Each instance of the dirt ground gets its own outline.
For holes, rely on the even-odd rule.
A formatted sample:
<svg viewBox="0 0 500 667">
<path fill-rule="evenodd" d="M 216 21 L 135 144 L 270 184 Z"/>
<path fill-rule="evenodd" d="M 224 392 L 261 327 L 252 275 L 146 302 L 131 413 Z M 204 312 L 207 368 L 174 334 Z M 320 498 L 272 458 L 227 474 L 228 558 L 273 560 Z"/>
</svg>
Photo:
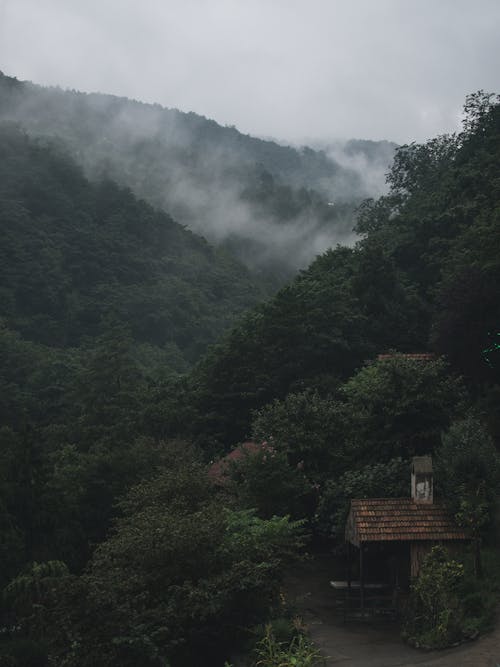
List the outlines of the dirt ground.
<svg viewBox="0 0 500 667">
<path fill-rule="evenodd" d="M 390 622 L 344 621 L 335 610 L 333 603 L 333 593 L 328 581 L 336 576 L 330 555 L 317 556 L 305 567 L 288 578 L 286 589 L 289 600 L 294 606 L 306 624 L 313 640 L 327 658 L 327 666 L 358 667 L 500 667 L 500 626 L 492 633 L 477 640 L 451 650 L 427 652 L 416 650 L 404 644 L 400 639 L 397 625 Z"/>
</svg>

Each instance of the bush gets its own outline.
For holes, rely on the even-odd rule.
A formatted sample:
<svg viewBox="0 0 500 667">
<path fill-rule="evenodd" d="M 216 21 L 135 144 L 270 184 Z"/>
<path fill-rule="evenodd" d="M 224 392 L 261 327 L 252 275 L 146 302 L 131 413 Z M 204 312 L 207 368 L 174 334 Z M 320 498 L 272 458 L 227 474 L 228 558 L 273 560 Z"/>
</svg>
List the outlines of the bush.
<svg viewBox="0 0 500 667">
<path fill-rule="evenodd" d="M 296 634 L 289 643 L 278 641 L 273 631 L 271 624 L 267 624 L 264 635 L 258 643 L 255 650 L 256 659 L 253 667 L 318 667 L 325 664 L 324 659 L 311 641 L 305 634 L 301 633 Z"/>
<path fill-rule="evenodd" d="M 338 535 L 343 535 L 351 501 L 352 498 L 389 497 L 404 497 L 409 495 L 409 462 L 401 459 L 397 458 L 384 463 L 368 465 L 358 470 L 352 470 L 345 473 L 338 479 L 328 481 L 322 490 L 315 518 L 315 527 L 318 532 L 326 537 L 334 537 Z"/>
<path fill-rule="evenodd" d="M 500 558 L 496 549 L 484 549 L 484 564 L 485 578 L 478 580 L 474 573 L 473 553 L 468 553 L 464 561 L 465 569 L 465 577 L 459 587 L 459 595 L 462 601 L 464 612 L 464 618 L 463 635 L 468 638 L 492 629 L 494 623 L 500 590 Z"/>
<path fill-rule="evenodd" d="M 447 552 L 441 546 L 435 546 L 424 560 L 418 577 L 412 586 L 407 616 L 404 626 L 403 635 L 410 642 L 418 646 L 442 648 L 451 644 L 461 639 L 464 614 L 463 609 L 463 604 L 458 595 L 458 588 L 464 576 L 464 565 L 454 560 L 449 560 Z"/>
<path fill-rule="evenodd" d="M 290 644 L 293 639 L 297 634 L 298 630 L 296 626 L 289 617 L 280 616 L 271 619 L 265 624 L 259 625 L 254 628 L 252 632 L 254 636 L 254 640 L 249 648 L 254 649 L 266 634 L 269 630 L 279 644 Z"/>
<path fill-rule="evenodd" d="M 258 451 L 247 454 L 240 460 L 233 463 L 231 467 L 231 484 L 229 488 L 236 497 L 240 507 L 255 508 L 260 517 L 266 519 L 276 516 L 290 515 L 294 518 L 303 518 L 311 514 L 314 501 L 314 491 L 311 484 L 306 478 L 300 467 L 292 467 L 289 463 L 285 454 L 269 446 Z"/>
<path fill-rule="evenodd" d="M 460 641 L 474 638 L 479 634 L 491 629 L 494 621 L 500 587 L 500 560 L 495 550 L 485 550 L 485 572 L 487 576 L 481 580 L 476 579 L 474 572 L 473 553 L 464 553 L 463 563 L 448 559 L 446 552 L 440 547 L 435 547 L 423 563 L 420 574 L 412 589 L 403 630 L 403 637 L 415 645 L 429 647 L 441 648 Z"/>
<path fill-rule="evenodd" d="M 183 465 L 177 469 L 165 471 L 131 490 L 121 505 L 123 513 L 108 540 L 98 546 L 86 572 L 77 582 L 81 589 L 62 597 L 56 611 L 61 620 L 54 619 L 55 642 L 51 647 L 51 655 L 58 664 L 98 667 L 106 665 L 164 667 L 168 659 L 177 667 L 219 665 L 243 632 L 243 628 L 251 626 L 267 617 L 269 608 L 277 597 L 284 564 L 299 553 L 303 545 L 302 524 L 281 516 L 262 521 L 251 511 L 228 511 L 216 498 L 205 469 L 195 464 Z M 72 662 L 65 662 L 68 644 L 74 647 Z"/>
<path fill-rule="evenodd" d="M 25 638 L 14 638 L 14 639 L 0 642 L 0 667 L 46 667 L 48 661 L 46 649 L 40 644 L 32 640 Z"/>
</svg>

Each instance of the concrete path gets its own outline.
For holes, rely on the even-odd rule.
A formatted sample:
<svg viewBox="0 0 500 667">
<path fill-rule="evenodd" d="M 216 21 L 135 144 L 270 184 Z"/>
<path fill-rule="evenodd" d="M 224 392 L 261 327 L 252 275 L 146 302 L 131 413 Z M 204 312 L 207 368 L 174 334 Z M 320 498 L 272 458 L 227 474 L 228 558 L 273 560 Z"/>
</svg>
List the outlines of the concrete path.
<svg viewBox="0 0 500 667">
<path fill-rule="evenodd" d="M 287 585 L 287 595 L 308 627 L 312 639 L 327 658 L 327 666 L 356 667 L 500 667 L 500 627 L 493 633 L 475 641 L 450 650 L 426 652 L 413 649 L 401 641 L 397 625 L 393 623 L 345 622 L 335 612 L 332 602 L 332 592 L 329 586 L 329 580 L 333 578 L 331 557 L 318 557 L 300 572 L 289 578 Z"/>
</svg>

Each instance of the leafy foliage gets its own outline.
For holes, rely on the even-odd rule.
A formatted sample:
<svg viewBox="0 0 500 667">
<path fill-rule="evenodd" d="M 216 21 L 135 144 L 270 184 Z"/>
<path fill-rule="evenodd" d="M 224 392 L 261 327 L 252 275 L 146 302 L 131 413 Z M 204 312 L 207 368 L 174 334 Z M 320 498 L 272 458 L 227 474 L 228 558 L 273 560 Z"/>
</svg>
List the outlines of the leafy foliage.
<svg viewBox="0 0 500 667">
<path fill-rule="evenodd" d="M 232 464 L 230 469 L 232 483 L 228 486 L 228 491 L 234 495 L 239 506 L 243 507 L 254 508 L 261 518 L 270 518 L 276 515 L 280 516 L 289 515 L 295 518 L 301 518 L 310 514 L 314 501 L 314 490 L 311 483 L 305 476 L 301 466 L 291 466 L 285 453 L 278 451 L 271 447 L 267 446 L 256 452 L 250 453 Z"/>
<path fill-rule="evenodd" d="M 51 630 L 45 625 L 47 605 L 53 604 L 54 589 L 59 579 L 67 577 L 69 573 L 66 564 L 60 561 L 49 561 L 44 563 L 35 563 L 24 573 L 17 576 L 5 587 L 3 594 L 4 600 L 16 615 L 16 619 L 24 630 L 43 638 Z"/>
<path fill-rule="evenodd" d="M 227 326 L 236 313 L 253 304 L 263 295 L 253 288 L 248 272 L 221 251 L 215 251 L 202 239 L 184 229 L 169 217 L 135 198 L 131 192 L 109 181 L 91 184 L 76 165 L 62 150 L 31 139 L 14 126 L 0 126 L 0 146 L 3 158 L 0 168 L 0 210 L 2 307 L 0 313 L 7 327 L 20 332 L 25 338 L 56 347 L 81 345 L 86 336 L 95 337 L 108 329 L 109 317 L 127 326 L 135 341 L 161 347 L 174 370 L 184 370 Z"/>
<path fill-rule="evenodd" d="M 221 251 L 215 251 L 207 243 L 109 180 L 91 184 L 56 141 L 33 140 L 16 126 L 0 125 L 0 294 L 0 416 L 2 420 L 0 466 L 0 507 L 2 570 L 0 577 L 3 586 L 29 562 L 63 559 L 71 569 L 83 567 L 93 547 L 107 533 L 116 498 L 139 479 L 153 473 L 163 453 L 157 441 L 170 434 L 167 424 L 181 416 L 176 407 L 153 401 L 178 381 L 174 378 L 196 360 L 207 345 L 219 335 L 237 313 L 262 298 L 245 269 Z"/>
<path fill-rule="evenodd" d="M 291 392 L 283 401 L 275 400 L 256 413 L 253 423 L 253 434 L 255 439 L 267 441 L 280 452 L 284 453 L 292 466 L 299 466 L 314 483 L 320 483 L 327 477 L 345 468 L 346 462 L 346 453 L 344 449 L 344 413 L 340 404 L 331 397 L 323 397 L 316 391 L 310 390 L 296 394 Z"/>
<path fill-rule="evenodd" d="M 296 634 L 288 645 L 278 641 L 274 636 L 271 625 L 267 625 L 265 631 L 264 637 L 259 641 L 255 650 L 256 656 L 254 667 L 318 667 L 325 664 L 325 659 L 308 638 L 302 633 Z"/>
<path fill-rule="evenodd" d="M 407 458 L 432 452 L 439 445 L 441 431 L 449 425 L 451 419 L 461 411 L 466 400 L 466 393 L 460 380 L 449 375 L 449 370 L 444 360 L 426 361 L 395 355 L 365 366 L 342 387 L 341 396 L 345 403 L 348 439 L 352 457 L 365 461 L 388 460 L 396 456 Z"/>
<path fill-rule="evenodd" d="M 329 537 L 334 536 L 342 540 L 351 499 L 356 498 L 405 497 L 409 495 L 409 462 L 399 458 L 390 460 L 386 463 L 370 464 L 358 469 L 349 470 L 339 477 L 329 480 L 322 489 L 315 518 L 316 529 L 324 535 Z"/>
<path fill-rule="evenodd" d="M 26 633 L 47 638 L 52 660 L 59 665 L 187 665 L 221 663 L 243 628 L 263 621 L 276 595 L 283 564 L 303 546 L 303 524 L 284 517 L 310 515 L 319 498 L 318 525 L 328 534 L 333 523 L 339 529 L 349 495 L 407 495 L 405 461 L 414 454 L 438 453 L 441 489 L 458 519 L 475 533 L 477 547 L 487 526 L 497 488 L 495 443 L 480 424 L 463 416 L 472 401 L 495 438 L 500 434 L 496 408 L 500 385 L 495 347 L 499 317 L 498 210 L 499 100 L 479 93 L 469 99 L 462 133 L 400 148 L 389 179 L 390 193 L 360 209 L 358 229 L 363 238 L 355 247 L 330 249 L 270 300 L 257 306 L 220 339 L 233 317 L 264 295 L 240 265 L 109 180 L 90 183 L 57 142 L 35 141 L 13 126 L 1 127 L 0 204 L 0 529 L 1 585 L 9 585 L 2 621 L 22 622 Z M 482 581 L 473 585 L 445 555 L 434 554 L 416 597 L 412 636 L 437 644 L 473 634 L 487 616 L 478 599 L 487 597 Z M 258 167 L 244 184 L 249 205 L 288 219 L 300 209 L 320 211 L 324 203 L 311 192 L 297 192 Z M 215 491 L 201 462 L 228 450 L 251 433 L 268 443 L 270 456 L 244 460 L 234 471 L 234 498 Z M 86 97 L 61 96 L 75 102 L 74 114 L 57 117 L 66 139 L 78 136 L 71 150 L 95 135 L 86 122 Z M 430 350 L 447 357 L 424 363 L 396 355 L 373 362 L 379 353 Z M 45 570 L 52 561 L 65 561 L 69 570 L 52 577 Z M 207 126 L 190 116 L 202 140 Z M 134 174 L 146 189 L 149 171 Z M 139 149 L 136 135 L 125 153 Z M 16 96 L 24 93 L 4 77 Z M 201 359 L 207 343 L 219 342 Z M 312 170 L 319 156 L 306 156 Z M 211 125 L 213 143 L 221 132 Z M 153 147 L 146 141 L 146 163 Z"/>
<path fill-rule="evenodd" d="M 167 470 L 153 480 L 135 487 L 122 503 L 124 513 L 111 537 L 97 548 L 88 571 L 79 581 L 81 600 L 75 607 L 74 591 L 61 592 L 63 599 L 54 611 L 56 615 L 67 609 L 72 623 L 63 623 L 59 642 L 51 648 L 62 664 L 75 664 L 64 662 L 69 635 L 73 638 L 73 660 L 82 665 L 164 665 L 171 660 L 176 665 L 206 665 L 217 656 L 221 659 L 227 645 L 237 637 L 243 627 L 264 615 L 277 592 L 283 563 L 295 556 L 302 543 L 301 525 L 278 517 L 264 521 L 254 516 L 252 512 L 223 510 L 213 491 L 204 469 L 192 463 Z"/>
<path fill-rule="evenodd" d="M 350 293 L 348 282 L 352 269 L 352 251 L 346 248 L 339 248 L 326 254 L 274 298 L 246 316 L 219 345 L 214 348 L 192 373 L 188 397 L 198 416 L 192 426 L 193 435 L 206 440 L 215 440 L 226 447 L 245 438 L 249 433 L 252 412 L 260 408 L 273 399 L 285 397 L 287 393 L 312 388 L 336 387 L 341 379 L 346 379 L 370 352 L 371 344 L 363 331 L 367 321 L 359 311 L 355 296 Z"/>
<path fill-rule="evenodd" d="M 110 178 L 132 189 L 138 196 L 172 214 L 175 219 L 219 245 L 227 248 L 258 275 L 265 274 L 265 282 L 282 283 L 336 239 L 351 239 L 355 207 L 367 193 L 358 174 L 341 166 L 323 152 L 306 148 L 299 149 L 251 137 L 198 115 L 101 94 L 88 94 L 39 87 L 0 74 L 0 119 L 18 122 L 31 133 L 60 136 L 91 177 Z M 373 143 L 369 147 L 358 145 L 357 152 L 373 151 L 377 144 Z M 387 148 L 381 144 L 382 155 Z"/>
<path fill-rule="evenodd" d="M 441 648 L 447 646 L 461 638 L 461 624 L 463 620 L 463 611 L 458 594 L 458 587 L 464 576 L 464 566 L 455 560 L 450 560 L 446 551 L 441 547 L 435 546 L 424 560 L 420 570 L 419 576 L 413 584 L 412 588 L 410 605 L 411 611 L 405 633 L 413 642 L 428 647 L 436 647 Z"/>
<path fill-rule="evenodd" d="M 443 441 L 436 460 L 437 480 L 446 503 L 458 521 L 474 539 L 476 548 L 475 561 L 476 575 L 482 575 L 482 569 L 480 554 L 480 539 L 485 527 L 490 523 L 495 506 L 500 486 L 500 458 L 491 438 L 480 421 L 469 415 L 467 418 L 453 423 L 450 428 L 443 436 Z"/>
<path fill-rule="evenodd" d="M 227 446 L 249 435 L 251 414 L 274 399 L 312 387 L 329 394 L 374 355 L 394 349 L 404 353 L 431 349 L 448 357 L 453 372 L 463 374 L 472 393 L 489 392 L 499 383 L 497 363 L 486 363 L 482 352 L 491 346 L 491 336 L 496 334 L 500 317 L 498 295 L 498 180 L 494 164 L 498 164 L 500 107 L 497 99 L 479 94 L 468 97 L 463 133 L 438 138 L 422 145 L 413 144 L 399 148 L 389 178 L 390 192 L 378 200 L 365 203 L 359 214 L 358 232 L 364 236 L 353 249 L 339 248 L 326 252 L 272 300 L 246 317 L 194 372 L 191 403 L 200 417 L 192 423 L 195 436 Z"/>
<path fill-rule="evenodd" d="M 417 646 L 442 648 L 461 641 L 475 638 L 480 633 L 490 630 L 494 625 L 498 600 L 498 575 L 500 564 L 497 549 L 485 549 L 485 572 L 487 576 L 483 579 L 476 579 L 473 552 L 462 552 L 451 559 L 449 554 L 441 547 L 435 547 L 425 559 L 418 578 L 414 583 L 403 628 L 403 636 Z"/>
</svg>

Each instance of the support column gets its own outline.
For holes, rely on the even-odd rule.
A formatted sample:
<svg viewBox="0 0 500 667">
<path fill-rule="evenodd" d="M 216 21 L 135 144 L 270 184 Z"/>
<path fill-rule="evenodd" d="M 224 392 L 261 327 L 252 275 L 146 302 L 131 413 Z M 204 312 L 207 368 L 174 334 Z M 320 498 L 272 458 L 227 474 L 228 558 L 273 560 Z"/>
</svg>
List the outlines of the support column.
<svg viewBox="0 0 500 667">
<path fill-rule="evenodd" d="M 364 586 L 364 579 L 363 556 L 363 544 L 364 543 L 360 542 L 360 552 L 359 556 L 360 560 L 360 604 L 361 610 L 364 610 L 365 595 Z"/>
<path fill-rule="evenodd" d="M 349 614 L 351 603 L 351 595 L 352 573 L 352 565 L 351 561 L 352 557 L 352 549 L 351 544 L 348 540 L 347 545 L 347 584 L 348 584 L 344 602 L 344 620 L 345 622 L 348 612 Z"/>
<path fill-rule="evenodd" d="M 347 577 L 348 589 L 350 593 L 352 580 L 351 554 L 351 546 L 350 542 L 347 542 Z"/>
</svg>

